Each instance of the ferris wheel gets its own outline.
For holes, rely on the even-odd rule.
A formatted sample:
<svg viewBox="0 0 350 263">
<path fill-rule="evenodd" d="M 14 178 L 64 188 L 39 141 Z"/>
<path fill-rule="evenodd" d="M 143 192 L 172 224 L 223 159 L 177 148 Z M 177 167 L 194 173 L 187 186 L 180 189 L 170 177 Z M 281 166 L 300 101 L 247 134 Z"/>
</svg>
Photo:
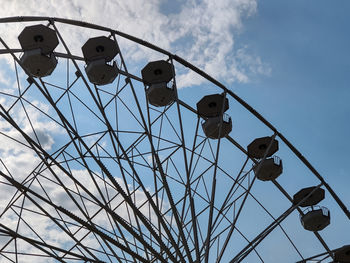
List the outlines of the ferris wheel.
<svg viewBox="0 0 350 263">
<path fill-rule="evenodd" d="M 350 239 L 340 245 L 336 241 L 348 238 L 350 211 L 327 182 L 296 148 L 270 123 L 236 94 L 206 73 L 180 57 L 152 44 L 125 33 L 98 25 L 60 18 L 40 17 L 13 17 L 0 19 L 0 25 L 11 28 L 12 36 L 0 35 L 0 65 L 3 78 L 0 92 L 0 262 L 206 262 L 350 262 Z M 202 87 L 181 88 L 181 76 L 189 72 L 202 80 Z M 136 61 L 126 54 L 136 47 L 152 59 Z"/>
</svg>

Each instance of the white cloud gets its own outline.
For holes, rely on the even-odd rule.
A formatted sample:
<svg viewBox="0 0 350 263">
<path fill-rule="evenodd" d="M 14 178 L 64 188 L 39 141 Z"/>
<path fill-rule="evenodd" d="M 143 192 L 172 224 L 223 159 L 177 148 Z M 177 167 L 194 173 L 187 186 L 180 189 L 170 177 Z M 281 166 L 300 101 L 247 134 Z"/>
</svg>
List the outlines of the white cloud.
<svg viewBox="0 0 350 263">
<path fill-rule="evenodd" d="M 187 42 L 190 35 L 190 41 L 191 47 L 187 50 L 183 50 L 178 46 L 179 52 L 184 58 L 198 66 L 211 75 L 221 80 L 230 82 L 235 81 L 247 81 L 247 77 L 238 69 L 234 54 L 235 34 L 242 28 L 242 17 L 256 12 L 256 1 L 228 1 L 223 0 L 219 1 L 203 1 L 198 4 L 194 1 L 189 1 L 183 9 L 177 18 L 172 20 L 172 25 L 175 29 L 179 24 L 181 29 L 176 37 L 176 40 L 183 38 Z M 184 85 L 198 84 L 198 80 L 195 79 L 191 84 L 190 77 Z M 182 45 L 181 40 L 178 45 Z M 194 74 L 190 72 L 186 74 Z"/>
<path fill-rule="evenodd" d="M 236 50 L 235 39 L 242 27 L 244 17 L 256 14 L 257 5 L 256 0 L 222 0 L 214 2 L 207 0 L 199 2 L 193 0 L 185 2 L 179 12 L 166 15 L 160 12 L 161 0 L 107 1 L 72 1 L 65 0 L 59 1 L 43 1 L 33 0 L 27 1 L 25 7 L 20 0 L 5 0 L 0 13 L 0 17 L 34 15 L 62 17 L 90 22 L 117 29 L 148 41 L 179 55 L 221 81 L 232 82 L 249 82 L 249 74 L 267 74 L 262 70 L 263 64 L 258 57 L 248 56 L 248 50 Z M 17 181 L 22 181 L 38 165 L 40 161 L 33 151 L 1 135 L 0 157 Z M 28 107 L 26 112 L 18 110 L 13 118 L 31 138 L 36 138 L 32 126 L 36 132 L 39 140 L 46 150 L 50 151 L 56 143 L 56 136 L 62 133 L 61 127 L 46 118 L 42 118 L 42 114 L 32 107 Z M 33 217 L 33 213 L 25 213 L 26 218 L 49 243 L 58 245 L 69 242 L 68 236 L 54 226 L 53 222 L 46 217 Z M 90 37 L 97 33 L 90 30 L 73 30 L 68 26 L 62 26 L 60 31 L 74 53 L 81 55 L 80 47 Z M 120 43 L 126 57 L 134 63 L 150 59 L 164 58 L 125 40 Z M 50 181 L 42 180 L 51 197 L 58 204 L 72 210 L 78 210 L 63 189 Z M 19 48 L 17 37 L 25 25 L 18 23 L 14 23 L 9 26 L 0 25 L 6 42 L 10 47 Z M 94 195 L 102 199 L 94 183 L 87 174 L 86 169 L 72 169 L 72 174 Z M 203 79 L 191 71 L 184 71 L 178 75 L 178 86 L 182 87 L 202 84 Z M 137 189 L 134 195 L 136 206 L 142 206 L 141 211 L 146 217 L 156 218 L 149 209 L 148 205 L 143 205 L 147 199 L 145 193 Z M 6 78 L 4 71 L 0 71 L 1 90 L 11 95 L 16 89 L 16 82 Z M 6 121 L 0 120 L 0 130 L 9 136 L 23 142 L 23 138 Z M 0 213 L 4 209 L 14 190 L 0 183 L 0 194 L 5 197 L 0 204 Z M 11 212 L 1 217 L 0 221 L 13 229 L 18 218 Z M 98 225 L 102 225 L 112 231 L 106 216 L 101 213 L 93 221 Z M 67 188 L 76 191 L 73 181 L 59 171 L 58 173 Z M 126 220 L 128 216 L 126 205 L 122 205 L 115 211 Z M 49 112 L 50 108 L 43 103 L 33 99 L 33 104 L 45 112 Z M 97 206 L 91 202 L 86 201 L 88 211 L 96 211 Z M 98 136 L 92 136 L 87 139 L 89 146 L 98 140 Z M 20 229 L 24 235 L 34 237 L 32 231 L 25 229 Z M 119 195 L 112 203 L 114 207 L 120 204 L 122 200 Z M 115 178 L 123 187 L 132 189 L 131 185 L 126 185 L 121 179 Z M 22 248 L 27 252 L 34 252 L 33 248 L 23 244 Z M 0 96 L 0 102 L 5 106 L 10 105 L 6 99 Z M 87 244 L 96 242 L 92 236 L 83 241 Z M 111 194 L 117 193 L 111 186 L 107 186 L 107 192 Z M 97 179 L 100 189 L 104 188 L 103 180 Z M 28 203 L 26 207 L 38 211 L 33 204 Z M 33 188 L 42 193 L 38 184 L 34 184 Z M 29 124 L 26 114 L 32 116 Z M 50 212 L 58 216 L 53 209 L 49 208 Z M 164 210 L 168 208 L 168 204 L 164 203 Z M 97 171 L 95 175 L 102 176 Z M 26 262 L 31 259 L 22 259 Z M 12 62 L 11 58 L 6 61 Z M 100 142 L 105 145 L 104 141 Z"/>
<path fill-rule="evenodd" d="M 10 85 L 8 84 L 10 84 L 10 80 L 7 78 L 6 77 L 5 73 L 2 71 L 0 71 L 0 84 Z"/>
<path fill-rule="evenodd" d="M 182 4 L 178 12 L 166 15 L 161 12 L 161 5 L 165 3 L 161 0 L 105 1 L 84 1 L 80 0 L 70 1 L 66 0 L 60 1 L 41 1 L 33 0 L 27 1 L 24 8 L 23 1 L 17 0 L 13 1 L 7 0 L 0 12 L 0 17 L 29 15 L 33 15 L 61 17 L 85 21 L 101 25 L 122 31 L 150 42 L 179 55 L 221 81 L 228 83 L 249 81 L 250 76 L 257 74 L 266 74 L 267 70 L 260 67 L 263 63 L 259 57 L 250 55 L 249 59 L 242 61 L 240 52 L 235 45 L 235 41 L 243 26 L 243 20 L 257 12 L 257 0 L 223 0 L 215 1 L 205 0 L 201 1 L 191 0 Z M 136 62 L 143 60 L 165 58 L 133 44 L 129 41 L 121 41 L 121 45 L 126 57 Z M 193 72 L 188 71 L 179 76 L 178 87 L 202 84 L 203 79 L 193 76 Z M 71 47 L 74 52 L 80 52 L 80 45 L 94 33 L 72 31 L 69 35 L 70 40 L 74 40 L 77 44 Z M 24 25 L 14 24 L 4 30 L 20 33 Z M 18 47 L 18 42 L 15 35 L 12 39 L 8 39 L 9 43 Z M 64 28 L 63 35 L 67 37 Z"/>
<path fill-rule="evenodd" d="M 24 208 L 30 210 L 22 212 L 21 219 L 26 221 L 34 230 L 35 232 L 49 244 L 64 248 L 74 245 L 73 240 L 66 234 L 48 217 L 35 214 L 31 211 L 43 212 L 39 208 L 26 198 Z M 0 150 L 0 158 L 10 172 L 18 182 L 22 182 L 37 166 L 40 162 L 39 158 L 29 149 L 10 141 L 4 141 L 8 145 L 6 152 Z M 34 181 L 30 188 L 32 190 L 46 198 L 46 193 L 57 206 L 62 206 L 85 220 L 87 220 L 72 201 L 62 187 L 55 183 L 56 179 L 47 170 L 40 172 L 40 176 L 37 177 L 40 182 Z M 95 178 L 106 199 L 106 191 L 110 197 L 117 195 L 110 204 L 110 207 L 121 217 L 132 224 L 136 225 L 134 216 L 130 207 L 125 204 L 124 200 L 118 192 L 111 186 L 111 182 L 107 178 L 105 186 L 105 181 L 101 179 L 102 175 L 95 171 Z M 89 190 L 92 195 L 102 202 L 101 196 L 93 181 L 85 169 L 72 169 L 71 172 L 73 176 Z M 156 215 L 149 208 L 147 204 L 147 198 L 144 192 L 140 190 L 136 190 L 132 196 L 136 206 L 140 208 L 140 212 L 148 218 L 152 218 L 153 224 L 157 225 Z M 15 192 L 15 188 L 0 183 L 1 202 L 0 203 L 0 213 L 2 213 L 9 203 Z M 52 166 L 55 172 L 67 189 L 71 191 L 76 200 L 81 204 L 80 197 L 73 193 L 77 191 L 75 183 L 59 169 Z M 0 222 L 11 229 L 15 230 L 19 219 L 14 211 L 9 210 L 0 217 Z M 116 227 L 111 225 L 103 209 L 92 220 L 95 224 L 104 228 L 112 232 Z M 91 217 L 100 207 L 93 202 L 87 200 L 92 198 L 79 187 L 80 194 L 87 198 L 83 204 Z M 18 233 L 27 237 L 38 239 L 35 233 L 21 221 Z M 98 249 L 94 236 L 90 235 L 82 241 L 84 245 Z M 18 250 L 27 253 L 33 253 L 37 250 L 32 246 L 26 243 L 22 243 Z M 58 214 L 52 207 L 37 199 L 38 202 L 53 216 L 58 218 Z M 23 199 L 19 198 L 12 206 L 18 213 Z M 85 229 L 80 229 L 75 235 L 76 238 L 84 236 L 87 232 Z M 126 191 L 126 186 L 121 179 L 116 177 L 115 179 Z M 63 214 L 60 215 L 68 222 L 77 223 Z M 14 251 L 14 244 L 12 243 L 5 251 Z M 23 262 L 32 262 L 33 258 L 29 257 L 20 261 Z M 68 225 L 68 229 L 76 231 L 76 227 Z M 47 262 L 45 258 L 37 259 L 37 262 Z M 0 177 L 0 182 L 7 182 L 4 178 Z M 5 171 L 5 167 L 1 165 L 0 171 Z M 129 190 L 132 191 L 132 186 L 128 185 Z M 167 209 L 166 203 L 163 209 Z M 44 176 L 50 180 L 45 179 L 41 176 Z M 45 194 L 41 187 L 45 189 Z M 127 238 L 128 233 L 124 233 Z M 2 135 L 0 138 L 5 139 Z"/>
<path fill-rule="evenodd" d="M 254 74 L 270 75 L 271 73 L 271 67 L 266 63 L 262 62 L 261 58 L 253 56 L 250 54 L 247 46 L 244 47 L 239 49 L 238 49 L 236 53 L 237 58 L 240 62 L 241 66 L 246 68 L 246 71 L 248 71 Z"/>
<path fill-rule="evenodd" d="M 33 182 L 30 189 L 47 198 L 46 193 L 57 206 L 64 207 L 85 220 L 87 220 L 65 191 L 63 187 L 56 183 L 57 179 L 47 170 L 40 172 L 37 168 L 41 161 L 32 149 L 26 147 L 22 144 L 10 139 L 11 138 L 26 144 L 25 138 L 1 117 L 0 122 L 0 132 L 8 136 L 0 135 L 1 142 L 0 149 L 1 171 L 11 174 L 18 182 L 22 182 L 28 176 L 39 173 L 38 180 Z M 46 216 L 37 215 L 32 211 L 43 212 L 26 198 L 24 208 L 30 210 L 22 212 L 21 221 L 15 212 L 19 213 L 21 204 L 24 199 L 20 198 L 11 207 L 16 211 L 9 210 L 2 214 L 11 201 L 16 189 L 5 184 L 6 180 L 0 176 L 0 195 L 1 199 L 0 206 L 0 222 L 15 231 L 18 220 L 21 226 L 17 232 L 27 237 L 38 239 L 32 230 L 25 226 L 24 219 L 47 243 L 63 248 L 75 245 L 71 238 L 56 226 L 52 220 Z M 108 179 L 102 180 L 102 174 L 96 171 L 94 175 L 98 188 L 93 181 L 85 168 L 75 163 L 81 168 L 71 169 L 71 174 L 95 197 L 102 202 L 102 197 L 98 189 L 102 189 L 105 199 L 108 191 L 109 198 L 117 195 L 110 204 L 111 208 L 121 217 L 131 224 L 135 225 L 135 218 L 130 207 L 125 203 L 123 198 L 116 190 Z M 53 121 L 43 120 L 41 113 L 28 106 L 27 112 L 41 142 L 46 150 L 50 151 L 53 144 L 57 147 L 56 138 L 62 135 L 62 131 Z M 150 218 L 154 225 L 158 224 L 155 214 L 149 207 L 145 193 L 137 188 L 132 196 L 135 204 L 146 218 Z M 81 205 L 80 197 L 75 192 L 77 191 L 75 183 L 59 169 L 52 166 L 56 174 L 65 186 L 76 199 Z M 19 126 L 34 139 L 33 131 L 25 113 L 21 111 L 14 111 L 13 116 Z M 112 232 L 116 226 L 111 225 L 103 209 L 92 221 L 96 224 Z M 91 217 L 100 207 L 90 200 L 92 198 L 79 187 L 80 194 L 86 198 L 84 204 Z M 34 253 L 37 249 L 22 241 L 18 251 L 29 253 Z M 98 248 L 94 235 L 90 235 L 81 242 L 87 246 Z M 39 199 L 37 201 L 44 207 L 49 214 L 58 217 L 57 211 Z M 46 105 L 35 100 L 31 102 L 46 112 L 50 112 L 50 108 Z M 133 186 L 125 184 L 122 179 L 114 177 L 126 192 L 126 188 L 133 192 Z M 86 139 L 91 144 L 98 140 L 99 136 L 91 136 Z M 82 228 L 75 236 L 83 237 L 88 231 Z M 12 242 L 5 251 L 14 252 L 15 248 Z M 32 262 L 34 258 L 28 257 L 20 260 L 22 262 Z M 64 215 L 60 215 L 69 222 L 74 222 L 74 220 Z M 37 259 L 37 262 L 47 262 L 45 258 Z M 168 209 L 165 201 L 162 209 Z M 75 229 L 68 224 L 70 230 Z M 5 101 L 3 105 L 8 106 Z M 127 238 L 129 235 L 124 233 Z"/>
</svg>

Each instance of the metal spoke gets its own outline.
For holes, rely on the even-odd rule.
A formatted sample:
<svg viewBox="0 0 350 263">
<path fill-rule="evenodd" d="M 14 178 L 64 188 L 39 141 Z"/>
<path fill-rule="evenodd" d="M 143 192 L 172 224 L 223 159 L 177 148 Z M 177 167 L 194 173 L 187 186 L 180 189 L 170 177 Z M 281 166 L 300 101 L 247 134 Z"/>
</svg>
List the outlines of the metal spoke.
<svg viewBox="0 0 350 263">
<path fill-rule="evenodd" d="M 315 256 L 305 255 L 299 240 L 292 233 L 296 225 L 288 225 L 293 213 L 303 215 L 301 200 L 297 205 L 286 181 L 273 179 L 263 185 L 257 175 L 272 156 L 269 152 L 275 140 L 281 142 L 280 153 L 295 156 L 282 161 L 302 164 L 314 178 L 318 189 L 322 186 L 331 196 L 338 210 L 350 220 L 350 213 L 344 202 L 305 157 L 265 118 L 230 89 L 202 70 L 182 58 L 148 42 L 117 30 L 85 22 L 53 17 L 13 17 L 0 19 L 0 26 L 17 23 L 28 29 L 26 22 L 39 23 L 43 31 L 48 30 L 57 37 L 57 48 L 46 54 L 39 42 L 41 60 L 56 58 L 51 73 L 41 75 L 40 68 L 32 68 L 25 56 L 36 50 L 26 48 L 18 37 L 22 48 L 12 48 L 7 36 L 0 37 L 0 55 L 10 59 L 12 66 L 4 65 L 4 73 L 13 75 L 10 85 L 4 82 L 0 91 L 0 191 L 0 240 L 5 240 L 0 247 L 0 261 L 20 263 L 24 256 L 43 263 L 50 259 L 60 262 L 179 262 L 183 263 L 269 261 L 265 245 L 278 230 L 297 262 L 334 260 L 336 250 L 328 237 L 314 231 L 314 242 L 321 245 L 322 251 L 314 251 Z M 131 60 L 126 42 L 131 42 L 145 52 L 144 56 L 159 57 L 171 68 L 165 87 L 172 92 L 171 100 L 163 105 L 152 103 L 151 86 L 165 83 L 148 83 L 141 64 Z M 237 107 L 243 109 L 263 132 L 273 134 L 265 147 L 263 156 L 253 157 L 246 144 L 251 137 L 260 134 L 260 130 L 242 133 L 242 122 L 229 134 L 224 130 L 226 111 L 234 121 Z M 215 137 L 208 135 L 204 125 L 211 117 L 201 113 L 200 107 L 193 101 L 205 91 L 222 96 L 223 102 L 215 111 L 219 119 Z M 202 80 L 205 85 L 191 88 L 190 93 L 180 88 L 183 72 L 189 72 Z M 265 221 L 259 225 L 259 229 L 249 226 L 244 217 L 257 209 Z M 91 65 L 97 62 L 105 67 L 100 82 L 91 75 Z M 265 191 L 266 196 L 283 199 L 284 209 L 269 206 L 270 199 L 260 193 Z M 111 45 L 105 54 L 107 45 L 97 45 L 87 52 L 84 47 L 91 40 L 99 44 L 102 39 Z M 81 30 L 80 39 L 70 37 L 70 30 Z M 105 82 L 109 70 L 115 70 L 113 78 Z M 163 70 L 153 69 L 154 75 L 163 74 Z M 111 58 L 105 56 L 111 50 L 115 53 Z M 95 50 L 99 55 L 94 58 L 89 57 Z M 233 107 L 226 110 L 226 99 Z M 157 90 L 157 96 L 166 96 Z M 34 41 L 43 36 L 36 34 Z M 310 192 L 303 200 L 312 197 Z M 82 53 L 77 51 L 82 46 Z"/>
</svg>

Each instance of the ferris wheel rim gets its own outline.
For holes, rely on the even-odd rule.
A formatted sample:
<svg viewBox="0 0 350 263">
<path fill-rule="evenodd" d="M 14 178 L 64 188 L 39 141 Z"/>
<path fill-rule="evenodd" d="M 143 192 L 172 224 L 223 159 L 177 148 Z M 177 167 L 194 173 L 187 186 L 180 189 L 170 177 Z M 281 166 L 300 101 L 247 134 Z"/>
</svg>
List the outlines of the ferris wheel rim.
<svg viewBox="0 0 350 263">
<path fill-rule="evenodd" d="M 17 16 L 13 17 L 0 18 L 0 23 L 27 22 L 44 21 L 48 21 L 49 23 L 56 22 L 93 29 L 99 30 L 116 34 L 117 35 L 159 52 L 173 59 L 184 66 L 194 71 L 220 88 L 234 99 L 257 118 L 282 140 L 292 151 L 297 157 L 320 181 L 325 187 L 341 208 L 346 216 L 350 219 L 350 212 L 348 209 L 328 183 L 325 181 L 323 177 L 316 169 L 286 137 L 282 133 L 251 106 L 223 84 L 199 68 L 179 56 L 148 42 L 141 39 L 117 30 L 91 23 L 82 21 L 64 18 L 40 16 Z"/>
<path fill-rule="evenodd" d="M 261 121 L 274 132 L 274 136 L 278 136 L 292 151 L 311 171 L 321 182 L 331 194 L 348 218 L 350 218 L 350 213 L 337 195 L 318 172 L 298 150 L 270 123 L 253 108 L 237 95 L 227 88 L 221 83 L 209 75 L 190 63 L 175 54 L 173 54 L 147 42 L 124 33 L 104 27 L 89 23 L 81 22 L 76 20 L 72 20 L 60 18 L 44 17 L 11 17 L 9 18 L 1 18 L 0 23 L 19 22 L 24 22 L 47 21 L 50 23 L 54 22 L 65 23 L 70 25 L 83 27 L 110 32 L 133 41 L 139 44 L 160 52 L 184 66 L 189 68 L 208 80 L 217 86 L 243 106 L 251 113 Z M 83 58 L 75 57 L 74 58 L 78 60 Z M 73 58 L 71 54 L 68 58 Z M 21 52 L 17 50 L 16 52 Z"/>
</svg>

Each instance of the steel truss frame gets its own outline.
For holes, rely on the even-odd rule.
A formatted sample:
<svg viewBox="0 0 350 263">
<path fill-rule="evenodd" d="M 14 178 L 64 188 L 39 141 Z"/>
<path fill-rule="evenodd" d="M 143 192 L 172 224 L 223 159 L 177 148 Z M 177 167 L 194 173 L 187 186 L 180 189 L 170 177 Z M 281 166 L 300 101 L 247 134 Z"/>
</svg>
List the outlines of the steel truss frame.
<svg viewBox="0 0 350 263">
<path fill-rule="evenodd" d="M 67 85 L 63 87 L 45 80 L 33 78 L 22 68 L 18 55 L 23 50 L 10 48 L 2 37 L 0 41 L 5 48 L 0 50 L 0 54 L 10 54 L 14 62 L 18 88 L 18 95 L 1 92 L 1 95 L 14 99 L 11 105 L 0 105 L 0 116 L 22 139 L 12 137 L 3 132 L 1 134 L 34 153 L 38 161 L 34 168 L 22 178 L 10 171 L 2 160 L 1 183 L 16 190 L 0 215 L 0 219 L 8 214 L 14 215 L 17 219 L 15 230 L 0 222 L 0 235 L 9 239 L 0 249 L 0 255 L 12 262 L 17 262 L 22 254 L 19 243 L 23 241 L 37 250 L 27 256 L 51 258 L 61 262 L 190 262 L 209 262 L 214 256 L 221 263 L 235 230 L 248 244 L 229 262 L 240 262 L 251 253 L 256 253 L 260 261 L 264 262 L 256 248 L 265 237 L 277 227 L 281 229 L 303 262 L 320 256 L 333 257 L 333 252 L 318 232 L 313 233 L 325 249 L 324 253 L 305 259 L 282 226 L 282 221 L 296 209 L 302 214 L 298 205 L 293 205 L 278 217 L 274 217 L 251 192 L 256 178 L 247 162 L 258 163 L 255 159 L 249 158 L 245 148 L 229 135 L 214 142 L 202 136 L 199 127 L 200 119 L 195 108 L 185 102 L 176 94 L 176 101 L 163 109 L 155 108 L 142 100 L 138 86 L 143 80 L 128 70 L 122 54 L 118 54 L 119 77 L 114 91 L 91 85 L 84 74 L 81 63 L 85 59 L 72 53 L 59 29 L 59 24 L 63 24 L 102 31 L 114 40 L 119 50 L 117 38 L 124 38 L 163 54 L 172 63 L 179 63 L 198 74 L 222 90 L 224 96 L 240 104 L 271 130 L 273 139 L 277 136 L 320 181 L 319 187 L 324 186 L 350 220 L 350 213 L 338 196 L 317 171 L 279 131 L 247 103 L 222 84 L 198 68 L 178 56 L 147 42 L 116 30 L 84 22 L 52 17 L 13 17 L 0 19 L 0 23 L 35 22 L 46 23 L 56 31 L 65 52 L 55 52 L 55 56 L 67 61 L 66 73 Z M 237 222 L 248 198 L 253 199 L 271 217 L 272 223 L 253 239 L 249 239 L 239 228 Z M 27 110 L 30 106 L 65 132 L 65 143 L 54 152 L 47 151 L 39 138 L 40 134 Z M 69 237 L 69 244 L 62 246 L 49 243 L 29 219 L 28 213 L 49 220 L 55 228 Z M 246 157 L 238 172 L 234 176 L 221 166 L 220 146 L 224 140 Z M 78 104 L 102 126 L 94 132 L 83 132 L 78 119 L 78 109 L 74 104 Z M 232 183 L 223 201 L 217 206 L 218 180 L 223 176 Z M 45 100 L 53 114 L 47 113 L 30 100 L 29 94 L 33 89 Z M 72 205 L 63 202 L 58 204 L 45 185 L 51 184 L 60 188 L 63 195 L 71 201 Z M 118 109 L 122 108 L 134 122 L 135 130 L 121 129 L 123 116 L 118 116 Z M 190 144 L 184 124 L 183 116 L 185 112 L 195 117 Z M 16 108 L 22 109 L 32 130 L 31 135 L 16 120 Z M 83 168 L 91 185 L 87 186 L 75 176 L 76 167 Z M 275 179 L 272 184 L 292 203 L 292 198 Z M 89 97 L 90 102 L 86 102 L 76 89 L 78 84 L 82 86 Z M 28 74 L 28 86 L 24 87 L 20 79 L 20 70 Z M 19 231 L 23 225 L 32 234 L 28 237 Z M 98 219 L 102 215 L 107 225 L 100 225 Z M 121 139 L 128 135 L 132 140 L 126 143 Z M 164 130 L 171 130 L 172 137 L 164 135 Z M 183 196 L 176 193 L 176 187 L 181 187 Z M 144 177 L 144 170 L 152 175 L 151 179 Z M 62 109 L 62 100 L 68 103 L 67 109 Z M 93 248 L 87 240 L 95 241 Z M 56 97 L 53 90 L 62 92 Z M 209 219 L 203 227 L 203 218 Z M 172 83 L 176 90 L 176 77 Z M 141 204 L 138 195 L 143 195 Z M 134 104 L 130 106 L 128 100 L 132 100 Z M 262 161 L 265 160 L 270 144 Z M 125 96 L 127 90 L 129 97 Z"/>
</svg>

